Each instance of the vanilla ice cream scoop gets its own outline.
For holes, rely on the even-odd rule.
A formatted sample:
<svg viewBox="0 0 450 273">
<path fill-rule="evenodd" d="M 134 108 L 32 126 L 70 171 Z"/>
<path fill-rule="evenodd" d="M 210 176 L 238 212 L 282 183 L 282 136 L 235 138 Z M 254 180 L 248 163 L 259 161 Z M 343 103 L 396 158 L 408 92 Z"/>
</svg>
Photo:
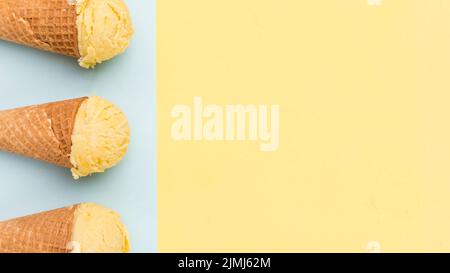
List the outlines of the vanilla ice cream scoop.
<svg viewBox="0 0 450 273">
<path fill-rule="evenodd" d="M 85 203 L 77 205 L 74 215 L 71 240 L 67 246 L 71 253 L 127 253 L 130 249 L 129 236 L 126 228 L 120 220 L 120 215 L 113 210 L 91 203 Z"/>
<path fill-rule="evenodd" d="M 0 150 L 2 150 L 40 160 L 70 169 L 75 179 L 97 173 L 103 172 L 119 163 L 126 154 L 130 140 L 130 130 L 126 116 L 118 107 L 98 96 L 93 96 L 23 107 L 0 111 Z"/>
<path fill-rule="evenodd" d="M 75 179 L 95 173 L 103 172 L 117 164 L 126 154 L 130 138 L 130 130 L 127 119 L 121 110 L 109 102 L 99 97 L 94 96 L 87 99 L 80 106 L 76 115 L 75 121 L 72 134 L 72 145 L 70 157 L 70 161 L 72 165 L 71 171 Z"/>
<path fill-rule="evenodd" d="M 6 40 L 24 45 L 73 57 L 78 59 L 81 66 L 85 68 L 93 68 L 97 64 L 110 59 L 123 52 L 128 46 L 134 31 L 129 10 L 123 0 L 21 0 L 0 0 L 0 39 Z"/>
<path fill-rule="evenodd" d="M 78 39 L 79 52 L 81 56 L 79 62 L 82 67 L 89 68 L 93 67 L 98 63 L 108 60 L 121 53 L 127 48 L 134 31 L 129 11 L 123 0 L 79 0 L 76 2 Z"/>
</svg>

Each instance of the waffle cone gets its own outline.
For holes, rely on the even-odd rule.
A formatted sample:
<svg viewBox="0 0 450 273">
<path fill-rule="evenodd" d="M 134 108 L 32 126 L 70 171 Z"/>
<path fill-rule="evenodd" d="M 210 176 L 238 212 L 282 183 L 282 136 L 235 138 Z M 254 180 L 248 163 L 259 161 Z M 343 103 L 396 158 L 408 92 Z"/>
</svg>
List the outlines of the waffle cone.
<svg viewBox="0 0 450 273">
<path fill-rule="evenodd" d="M 70 252 L 69 243 L 71 240 L 74 217 L 74 213 L 78 205 L 68 207 L 14 219 L 8 221 L 0 222 L 0 253 L 65 253 Z"/>
<path fill-rule="evenodd" d="M 67 168 L 71 168 L 70 157 L 72 143 L 71 138 L 76 115 L 81 104 L 87 97 L 81 98 L 19 108 L 8 110 L 0 111 L 0 150 L 2 150 L 21 155 L 55 164 Z"/>
<path fill-rule="evenodd" d="M 20 44 L 77 58 L 80 57 L 78 46 L 78 42 L 76 20 L 77 17 L 75 4 L 69 4 L 68 0 L 0 0 L 0 39 L 6 40 Z"/>
</svg>

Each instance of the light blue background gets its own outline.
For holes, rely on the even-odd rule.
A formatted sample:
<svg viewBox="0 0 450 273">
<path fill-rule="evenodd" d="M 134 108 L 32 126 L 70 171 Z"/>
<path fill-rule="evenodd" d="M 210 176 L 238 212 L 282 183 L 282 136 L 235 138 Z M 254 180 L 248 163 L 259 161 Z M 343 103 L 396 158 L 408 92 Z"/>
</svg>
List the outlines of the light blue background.
<svg viewBox="0 0 450 273">
<path fill-rule="evenodd" d="M 75 182 L 72 178 L 69 170 L 6 153 L 0 151 L 0 221 L 41 211 L 53 209 L 81 202 L 95 202 L 113 209 L 119 212 L 130 233 L 133 252 L 156 252 L 156 183 L 155 88 L 155 0 L 125 0 L 131 12 L 136 31 L 130 46 L 126 52 L 112 60 L 99 65 L 93 70 L 86 70 L 78 66 L 76 60 L 66 57 L 0 41 L 0 109 L 5 109 L 96 94 L 114 103 L 124 111 L 129 119 L 132 132 L 131 142 L 127 156 L 119 165 L 103 174 L 98 174 Z"/>
</svg>

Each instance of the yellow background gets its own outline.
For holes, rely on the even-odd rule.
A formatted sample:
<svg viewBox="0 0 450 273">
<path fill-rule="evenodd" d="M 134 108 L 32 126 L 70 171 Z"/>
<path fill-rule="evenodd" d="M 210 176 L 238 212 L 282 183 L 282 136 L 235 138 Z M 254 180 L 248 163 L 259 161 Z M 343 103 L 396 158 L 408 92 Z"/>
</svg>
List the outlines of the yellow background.
<svg viewBox="0 0 450 273">
<path fill-rule="evenodd" d="M 306 251 L 323 252 L 365 252 L 369 241 L 378 241 L 382 251 L 450 251 L 450 0 L 381 0 L 381 6 L 369 6 L 365 0 L 162 0 L 157 2 L 158 94 L 158 207 L 159 251 L 302 252 Z M 280 146 L 278 152 L 260 153 L 258 143 L 238 142 L 174 142 L 169 135 L 174 120 L 169 113 L 176 104 L 192 104 L 193 96 L 202 96 L 204 104 L 280 104 Z"/>
</svg>

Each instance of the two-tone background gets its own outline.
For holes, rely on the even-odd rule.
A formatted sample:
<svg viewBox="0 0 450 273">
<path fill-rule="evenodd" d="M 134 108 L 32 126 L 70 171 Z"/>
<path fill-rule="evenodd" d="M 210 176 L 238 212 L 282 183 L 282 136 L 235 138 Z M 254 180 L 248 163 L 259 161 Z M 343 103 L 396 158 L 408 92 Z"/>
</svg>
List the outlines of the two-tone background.
<svg viewBox="0 0 450 273">
<path fill-rule="evenodd" d="M 2 42 L 0 46 L 1 108 L 6 108 L 92 94 L 100 95 L 116 103 L 129 117 L 133 135 L 129 153 L 120 165 L 106 173 L 73 183 L 68 172 L 23 158 L 0 154 L 0 219 L 7 218 L 84 201 L 94 201 L 120 211 L 130 231 L 134 252 L 285 252 L 450 251 L 450 171 L 450 80 L 450 2 L 446 0 L 175 0 L 146 1 L 127 0 L 136 28 L 136 34 L 129 49 L 125 54 L 90 71 L 82 70 L 70 59 Z M 229 105 L 279 105 L 279 145 L 274 151 L 264 152 L 259 149 L 260 142 L 247 140 L 175 140 L 171 132 L 176 121 L 172 114 L 175 106 L 186 106 L 194 112 L 194 98 L 201 98 L 204 105 L 224 109 Z"/>
</svg>

